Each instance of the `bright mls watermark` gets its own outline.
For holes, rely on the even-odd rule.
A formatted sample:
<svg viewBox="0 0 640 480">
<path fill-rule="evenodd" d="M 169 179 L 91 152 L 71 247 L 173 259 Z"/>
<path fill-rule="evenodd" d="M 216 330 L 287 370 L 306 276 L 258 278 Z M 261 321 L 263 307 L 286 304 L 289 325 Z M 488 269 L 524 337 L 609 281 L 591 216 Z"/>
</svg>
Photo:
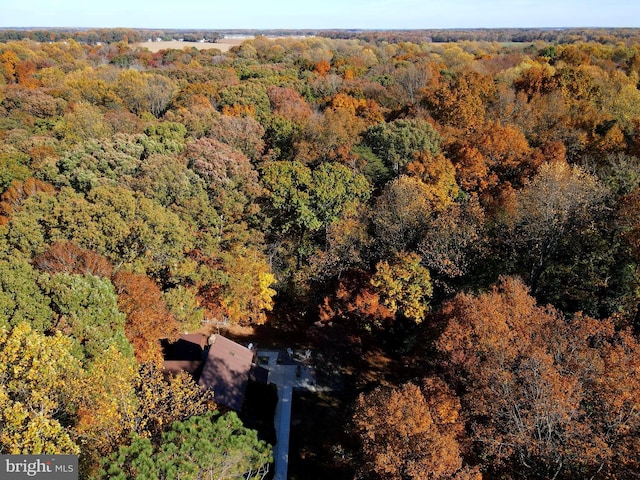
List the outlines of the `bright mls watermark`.
<svg viewBox="0 0 640 480">
<path fill-rule="evenodd" d="M 74 455 L 0 455 L 0 479 L 5 480 L 31 479 L 56 480 L 78 480 L 78 456 Z"/>
</svg>

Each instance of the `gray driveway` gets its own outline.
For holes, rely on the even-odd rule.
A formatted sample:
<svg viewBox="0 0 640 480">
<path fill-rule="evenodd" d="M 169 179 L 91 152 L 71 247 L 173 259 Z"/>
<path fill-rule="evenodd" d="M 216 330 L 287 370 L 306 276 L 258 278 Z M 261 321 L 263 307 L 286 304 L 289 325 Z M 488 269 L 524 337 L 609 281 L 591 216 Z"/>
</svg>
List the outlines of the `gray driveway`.
<svg viewBox="0 0 640 480">
<path fill-rule="evenodd" d="M 269 371 L 268 382 L 277 385 L 278 402 L 275 411 L 274 420 L 277 442 L 274 448 L 274 455 L 275 465 L 274 480 L 287 480 L 290 424 L 291 420 L 292 396 L 294 388 L 314 390 L 316 386 L 313 369 L 307 366 L 299 365 L 283 352 L 279 351 L 258 350 L 258 359 L 268 359 L 268 363 L 260 362 L 261 366 Z"/>
</svg>

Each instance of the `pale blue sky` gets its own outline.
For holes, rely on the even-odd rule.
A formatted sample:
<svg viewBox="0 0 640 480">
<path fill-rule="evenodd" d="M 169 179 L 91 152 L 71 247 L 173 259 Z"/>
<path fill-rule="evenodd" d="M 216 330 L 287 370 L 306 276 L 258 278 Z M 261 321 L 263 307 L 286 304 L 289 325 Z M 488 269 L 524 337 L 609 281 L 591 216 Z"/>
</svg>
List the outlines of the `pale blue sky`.
<svg viewBox="0 0 640 480">
<path fill-rule="evenodd" d="M 376 29 L 542 27 L 640 27 L 640 0 L 450 0 L 446 1 L 424 0 L 179 0 L 0 0 L 0 27 L 112 27 L 217 29 L 274 28 L 355 28 Z"/>
</svg>

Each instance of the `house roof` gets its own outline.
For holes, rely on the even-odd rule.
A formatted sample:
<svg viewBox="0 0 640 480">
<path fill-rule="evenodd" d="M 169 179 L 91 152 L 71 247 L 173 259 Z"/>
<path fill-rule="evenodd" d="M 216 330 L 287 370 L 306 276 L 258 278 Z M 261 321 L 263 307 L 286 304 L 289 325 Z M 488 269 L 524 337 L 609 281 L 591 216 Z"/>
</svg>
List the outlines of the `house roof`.
<svg viewBox="0 0 640 480">
<path fill-rule="evenodd" d="M 207 341 L 207 337 L 199 334 L 182 334 L 176 341 L 171 343 L 166 339 L 162 340 L 161 343 L 163 350 L 163 356 L 166 361 L 204 361 L 204 352 Z"/>
<path fill-rule="evenodd" d="M 215 401 L 236 411 L 241 409 L 254 355 L 253 351 L 220 335 L 213 335 L 210 339 L 210 346 L 203 370 L 198 383 L 205 388 L 213 390 Z"/>
<path fill-rule="evenodd" d="M 198 371 L 202 366 L 204 362 L 203 361 L 189 360 L 165 360 L 163 363 L 163 367 L 166 372 L 172 374 L 178 374 L 181 372 L 187 372 L 191 374 L 195 377 L 197 377 Z"/>
</svg>

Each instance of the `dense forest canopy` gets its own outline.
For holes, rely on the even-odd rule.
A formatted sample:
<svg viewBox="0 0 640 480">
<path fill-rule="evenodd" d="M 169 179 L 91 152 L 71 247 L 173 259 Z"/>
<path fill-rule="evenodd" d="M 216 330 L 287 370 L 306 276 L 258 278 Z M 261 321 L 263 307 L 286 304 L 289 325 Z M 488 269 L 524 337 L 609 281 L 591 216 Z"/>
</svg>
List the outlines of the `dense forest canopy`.
<svg viewBox="0 0 640 480">
<path fill-rule="evenodd" d="M 229 50 L 184 48 L 152 52 L 134 43 L 149 38 L 174 38 L 175 32 L 112 29 L 71 31 L 7 30 L 0 32 L 0 322 L 0 451 L 4 453 L 79 453 L 83 477 L 130 478 L 184 468 L 190 479 L 226 469 L 236 475 L 261 470 L 270 460 L 267 446 L 233 416 L 211 414 L 216 404 L 188 376 L 162 377 L 160 339 L 216 325 L 281 325 L 286 318 L 320 350 L 329 345 L 346 358 L 375 347 L 412 365 L 391 381 L 358 386 L 350 406 L 349 432 L 354 443 L 348 466 L 360 478 L 418 479 L 541 478 L 634 478 L 640 469 L 640 310 L 640 37 L 634 29 L 301 32 L 309 36 L 254 37 Z M 186 466 L 179 447 L 203 448 L 199 464 Z M 199 445 L 193 438 L 201 433 L 220 438 L 220 445 Z M 215 40 L 224 33 L 181 31 L 181 35 Z M 222 465 L 231 453 L 243 461 Z"/>
</svg>

